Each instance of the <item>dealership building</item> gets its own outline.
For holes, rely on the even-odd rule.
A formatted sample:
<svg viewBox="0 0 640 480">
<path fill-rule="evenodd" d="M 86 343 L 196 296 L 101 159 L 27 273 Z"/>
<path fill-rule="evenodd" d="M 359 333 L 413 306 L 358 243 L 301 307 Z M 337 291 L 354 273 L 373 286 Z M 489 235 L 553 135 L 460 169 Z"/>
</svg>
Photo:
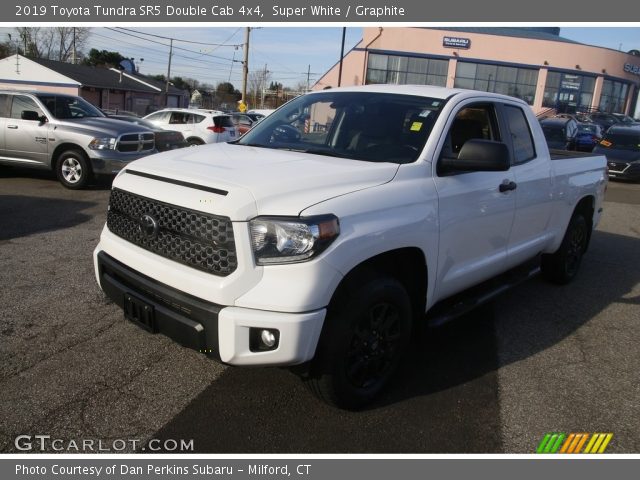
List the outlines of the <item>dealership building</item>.
<svg viewBox="0 0 640 480">
<path fill-rule="evenodd" d="M 363 39 L 343 57 L 342 67 L 338 62 L 314 85 L 315 90 L 331 87 L 382 83 L 391 84 L 419 84 L 466 88 L 505 94 L 521 98 L 531 105 L 536 113 L 547 111 L 569 112 L 598 110 L 640 117 L 640 105 L 638 98 L 640 83 L 640 51 L 625 52 L 583 44 L 561 37 L 559 27 L 516 28 L 496 27 L 443 28 L 365 27 L 363 31 Z"/>
</svg>

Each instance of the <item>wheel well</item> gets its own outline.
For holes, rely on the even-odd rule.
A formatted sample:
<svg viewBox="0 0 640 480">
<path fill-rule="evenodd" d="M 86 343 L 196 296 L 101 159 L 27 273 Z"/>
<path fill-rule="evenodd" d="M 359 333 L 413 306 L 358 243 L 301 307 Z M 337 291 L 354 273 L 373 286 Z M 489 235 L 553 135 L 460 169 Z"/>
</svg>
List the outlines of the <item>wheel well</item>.
<svg viewBox="0 0 640 480">
<path fill-rule="evenodd" d="M 52 154 L 51 159 L 51 167 L 55 172 L 57 165 L 57 163 L 61 154 L 65 151 L 74 150 L 82 153 L 86 159 L 87 155 L 82 148 L 76 144 L 70 143 L 64 143 L 57 146 Z"/>
<path fill-rule="evenodd" d="M 195 136 L 191 136 L 186 139 L 187 142 L 194 141 L 195 141 L 201 144 L 205 144 L 205 142 L 200 138 Z"/>
<path fill-rule="evenodd" d="M 591 196 L 586 196 L 579 201 L 574 210 L 574 214 L 579 212 L 583 214 L 588 223 L 588 234 L 587 241 L 585 245 L 585 252 L 588 247 L 591 237 L 593 225 L 593 220 L 595 209 L 595 197 Z"/>
<path fill-rule="evenodd" d="M 412 247 L 388 251 L 368 259 L 353 268 L 343 279 L 336 290 L 332 298 L 330 307 L 343 300 L 348 296 L 349 292 L 373 275 L 387 275 L 396 279 L 403 285 L 410 297 L 415 321 L 423 318 L 426 306 L 427 283 L 428 275 L 426 260 L 424 254 L 420 249 Z"/>
</svg>

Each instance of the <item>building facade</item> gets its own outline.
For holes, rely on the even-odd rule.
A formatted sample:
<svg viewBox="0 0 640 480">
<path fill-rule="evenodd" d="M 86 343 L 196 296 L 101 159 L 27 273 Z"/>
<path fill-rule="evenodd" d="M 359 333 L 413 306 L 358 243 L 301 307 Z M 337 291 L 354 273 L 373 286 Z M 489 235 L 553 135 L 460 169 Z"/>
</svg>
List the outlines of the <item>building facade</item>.
<svg viewBox="0 0 640 480">
<path fill-rule="evenodd" d="M 41 91 L 81 96 L 90 103 L 104 110 L 113 112 L 128 111 L 142 116 L 166 106 L 173 107 L 188 107 L 188 92 L 176 88 L 170 85 L 167 92 L 165 83 L 144 76 L 134 72 L 127 72 L 119 69 L 78 65 L 50 60 L 28 58 L 21 55 L 13 55 L 0 60 L 0 89 Z"/>
<path fill-rule="evenodd" d="M 339 63 L 333 66 L 315 85 L 314 90 L 338 86 L 338 79 L 341 86 L 382 83 L 401 84 L 421 84 L 463 88 L 501 93 L 523 99 L 537 112 L 551 109 L 560 112 L 593 111 L 597 110 L 640 116 L 638 93 L 640 82 L 640 56 L 610 49 L 582 44 L 559 36 L 560 29 L 554 27 L 522 28 L 489 27 L 449 28 L 364 27 L 363 38 L 343 59 L 341 73 Z"/>
</svg>

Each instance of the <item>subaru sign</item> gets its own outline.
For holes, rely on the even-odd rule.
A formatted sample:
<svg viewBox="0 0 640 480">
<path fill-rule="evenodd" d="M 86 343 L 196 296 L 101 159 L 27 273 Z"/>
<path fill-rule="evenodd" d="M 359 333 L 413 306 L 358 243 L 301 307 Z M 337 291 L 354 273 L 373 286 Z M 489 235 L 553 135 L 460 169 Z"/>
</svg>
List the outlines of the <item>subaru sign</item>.
<svg viewBox="0 0 640 480">
<path fill-rule="evenodd" d="M 471 44 L 471 40 L 467 38 L 454 37 L 445 36 L 443 39 L 443 47 L 452 48 L 469 49 Z"/>
<path fill-rule="evenodd" d="M 624 66 L 624 70 L 625 72 L 634 74 L 640 76 L 640 65 L 633 65 L 629 63 L 625 63 Z"/>
</svg>

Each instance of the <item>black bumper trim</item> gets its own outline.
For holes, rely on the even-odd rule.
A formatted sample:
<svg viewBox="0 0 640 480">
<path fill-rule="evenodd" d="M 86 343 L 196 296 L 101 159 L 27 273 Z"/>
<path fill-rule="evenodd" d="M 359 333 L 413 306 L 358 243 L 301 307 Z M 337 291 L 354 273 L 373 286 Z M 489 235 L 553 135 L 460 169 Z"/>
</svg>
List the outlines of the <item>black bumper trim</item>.
<svg viewBox="0 0 640 480">
<path fill-rule="evenodd" d="M 103 252 L 97 254 L 100 284 L 101 288 L 108 297 L 121 308 L 124 308 L 124 294 L 132 293 L 154 307 L 157 331 L 186 347 L 199 351 L 219 360 L 218 315 L 223 306 L 208 302 L 180 291 L 148 277 L 130 268 Z"/>
</svg>

